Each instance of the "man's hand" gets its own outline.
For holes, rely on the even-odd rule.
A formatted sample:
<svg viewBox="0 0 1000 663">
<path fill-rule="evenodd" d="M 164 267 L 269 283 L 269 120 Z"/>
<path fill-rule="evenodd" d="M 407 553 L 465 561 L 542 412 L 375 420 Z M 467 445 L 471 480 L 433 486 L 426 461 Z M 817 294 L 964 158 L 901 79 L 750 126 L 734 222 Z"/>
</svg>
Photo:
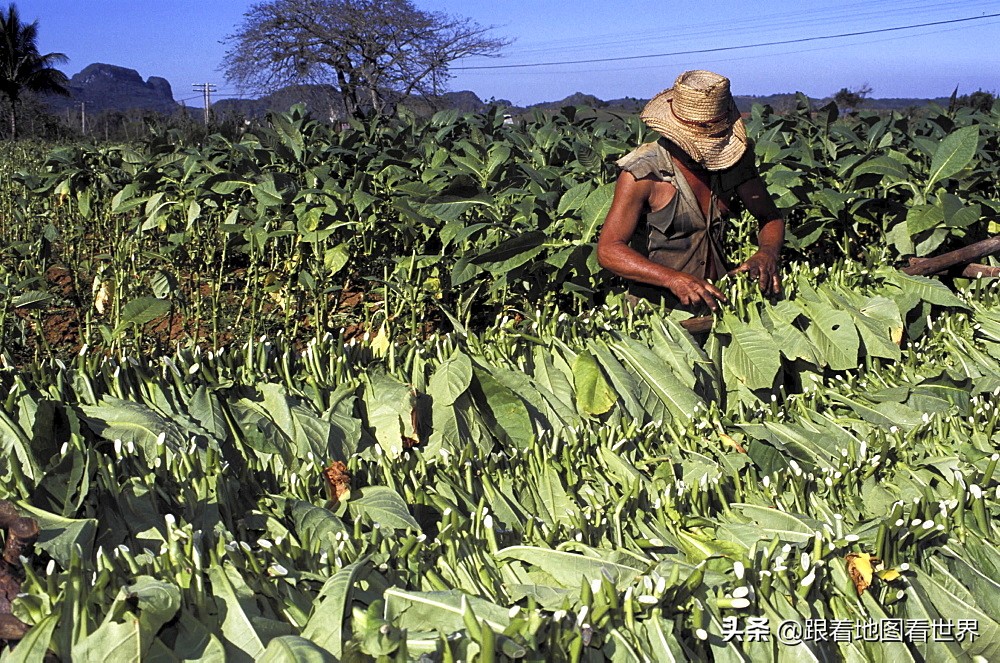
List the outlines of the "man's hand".
<svg viewBox="0 0 1000 663">
<path fill-rule="evenodd" d="M 758 282 L 762 291 L 767 294 L 779 294 L 781 290 L 781 285 L 777 259 L 775 255 L 766 251 L 760 250 L 736 269 L 732 273 L 747 273 L 750 277 Z"/>
<path fill-rule="evenodd" d="M 724 293 L 707 281 L 683 272 L 676 272 L 665 285 L 670 289 L 683 305 L 688 306 L 704 303 L 713 311 L 717 311 L 719 306 L 718 301 L 727 302 L 728 300 Z"/>
</svg>

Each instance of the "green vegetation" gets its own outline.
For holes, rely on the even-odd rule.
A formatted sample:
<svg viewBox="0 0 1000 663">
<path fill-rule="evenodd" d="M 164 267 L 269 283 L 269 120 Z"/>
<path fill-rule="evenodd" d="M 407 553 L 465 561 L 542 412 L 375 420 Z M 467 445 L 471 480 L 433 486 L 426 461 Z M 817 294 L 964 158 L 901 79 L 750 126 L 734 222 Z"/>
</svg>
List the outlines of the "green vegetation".
<svg viewBox="0 0 1000 663">
<path fill-rule="evenodd" d="M 10 138 L 17 138 L 17 116 L 22 95 L 26 92 L 41 92 L 61 94 L 68 94 L 66 76 L 54 67 L 67 61 L 67 57 L 60 53 L 41 54 L 37 48 L 38 22 L 24 24 L 15 5 L 11 3 L 5 13 L 0 10 L 0 93 L 10 105 Z"/>
<path fill-rule="evenodd" d="M 11 658 L 36 659 L 49 647 L 63 660 L 559 660 L 993 660 L 999 656 L 998 591 L 1000 296 L 993 282 L 962 283 L 957 293 L 934 279 L 904 276 L 890 265 L 906 257 L 951 249 L 997 231 L 998 109 L 931 109 L 912 117 L 864 113 L 840 120 L 832 106 L 813 113 L 805 105 L 785 116 L 757 106 L 748 122 L 770 186 L 790 219 L 784 297 L 767 301 L 744 279 L 725 284 L 733 301 L 702 345 L 660 310 L 625 308 L 594 260 L 593 245 L 612 196 L 615 158 L 649 135 L 639 121 L 577 107 L 504 126 L 502 115 L 398 117 L 333 131 L 293 108 L 254 134 L 187 145 L 170 132 L 142 145 L 56 147 L 7 144 L 0 194 L 3 346 L 0 492 L 39 520 L 44 533 L 13 613 L 34 627 Z M 782 620 L 898 620 L 976 620 L 976 639 L 777 643 L 772 632 Z M 753 616 L 771 620 L 769 642 L 724 637 Z M 746 250 L 754 229 L 743 215 L 728 239 L 735 255 Z"/>
</svg>

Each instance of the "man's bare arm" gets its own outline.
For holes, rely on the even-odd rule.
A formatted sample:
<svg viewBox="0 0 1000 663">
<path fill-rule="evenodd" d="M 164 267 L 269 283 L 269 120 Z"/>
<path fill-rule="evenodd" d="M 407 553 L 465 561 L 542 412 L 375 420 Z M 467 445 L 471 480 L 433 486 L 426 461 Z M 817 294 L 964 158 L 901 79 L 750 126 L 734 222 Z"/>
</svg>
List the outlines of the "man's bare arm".
<svg viewBox="0 0 1000 663">
<path fill-rule="evenodd" d="M 719 301 L 726 301 L 725 295 L 713 285 L 694 276 L 656 264 L 632 248 L 629 243 L 637 227 L 638 221 L 648 203 L 653 184 L 651 180 L 638 180 L 630 173 L 624 170 L 617 181 L 614 198 L 597 243 L 597 255 L 600 265 L 627 279 L 670 289 L 682 304 L 689 305 L 703 302 L 715 311 Z"/>
</svg>

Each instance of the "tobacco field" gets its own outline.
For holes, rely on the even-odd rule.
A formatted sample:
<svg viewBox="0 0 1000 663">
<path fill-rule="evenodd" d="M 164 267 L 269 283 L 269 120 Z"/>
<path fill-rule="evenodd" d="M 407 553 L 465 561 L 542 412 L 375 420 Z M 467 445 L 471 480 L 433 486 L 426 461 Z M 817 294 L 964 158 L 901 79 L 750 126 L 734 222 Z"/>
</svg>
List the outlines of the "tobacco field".
<svg viewBox="0 0 1000 663">
<path fill-rule="evenodd" d="M 297 106 L 237 138 L 215 135 L 193 144 L 168 131 L 139 144 L 0 145 L 0 493 L 42 529 L 9 612 L 31 627 L 0 661 L 234 661 L 995 661 L 1000 659 L 1000 293 L 996 279 L 910 277 L 898 270 L 910 257 L 934 255 L 1000 233 L 1000 104 L 988 112 L 933 107 L 891 114 L 810 109 L 804 99 L 787 115 L 757 105 L 747 120 L 766 182 L 789 221 L 781 297 L 768 299 L 742 277 L 722 282 L 731 299 L 705 338 L 693 339 L 678 323 L 683 314 L 623 305 L 620 283 L 597 266 L 594 246 L 615 187 L 615 159 L 653 136 L 637 118 L 574 107 L 504 123 L 502 114 L 398 116 L 335 130 Z M 726 241 L 734 264 L 754 250 L 755 222 L 744 214 L 733 221 Z M 847 637 L 778 638 L 778 624 L 850 624 Z M 951 637 L 918 637 L 917 625 L 954 625 Z M 748 637 L 751 620 L 767 620 L 767 637 Z"/>
</svg>

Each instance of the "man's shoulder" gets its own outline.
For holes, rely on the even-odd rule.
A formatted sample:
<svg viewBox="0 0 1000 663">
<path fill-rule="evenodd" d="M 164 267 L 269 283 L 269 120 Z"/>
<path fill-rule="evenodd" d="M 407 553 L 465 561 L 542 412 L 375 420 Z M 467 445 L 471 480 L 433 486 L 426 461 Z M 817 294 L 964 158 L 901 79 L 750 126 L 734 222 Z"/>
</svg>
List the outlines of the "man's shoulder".
<svg viewBox="0 0 1000 663">
<path fill-rule="evenodd" d="M 636 179 L 640 179 L 651 176 L 657 181 L 668 181 L 674 174 L 673 165 L 668 153 L 659 140 L 641 145 L 616 161 L 616 163 L 621 170 L 630 172 Z"/>
</svg>

